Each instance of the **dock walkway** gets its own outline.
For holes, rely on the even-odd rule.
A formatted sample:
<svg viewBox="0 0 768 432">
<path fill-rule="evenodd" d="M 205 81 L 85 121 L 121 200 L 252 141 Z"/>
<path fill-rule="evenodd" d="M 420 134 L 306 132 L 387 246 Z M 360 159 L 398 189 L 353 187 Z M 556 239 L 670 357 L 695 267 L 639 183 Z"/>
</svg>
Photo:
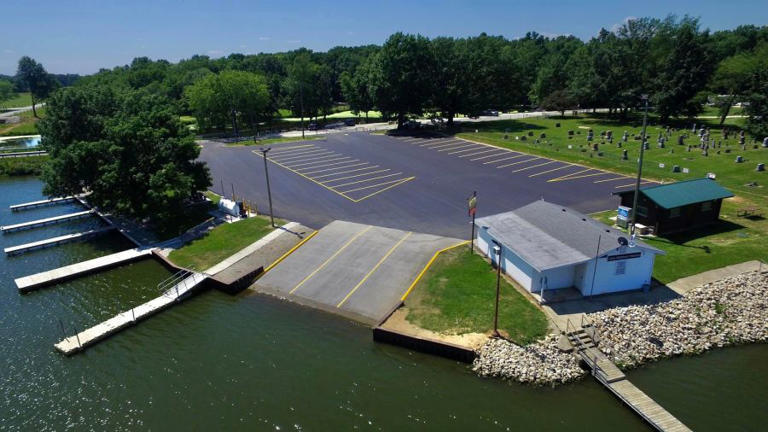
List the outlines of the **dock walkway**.
<svg viewBox="0 0 768 432">
<path fill-rule="evenodd" d="M 75 200 L 75 196 L 68 196 L 66 197 L 62 197 L 30 202 L 13 205 L 10 206 L 11 211 L 16 211 L 29 209 L 39 207 L 59 204 L 71 202 Z"/>
<path fill-rule="evenodd" d="M 89 230 L 83 232 L 65 235 L 38 241 L 11 247 L 5 248 L 4 251 L 7 255 L 14 255 L 34 250 L 71 242 L 77 241 L 114 230 L 116 227 L 111 226 L 103 228 Z"/>
<path fill-rule="evenodd" d="M 22 223 L 4 226 L 0 227 L 0 231 L 5 232 L 9 232 L 35 228 L 64 222 L 89 216 L 96 212 L 93 210 L 86 210 L 84 211 L 61 215 Z"/>
<path fill-rule="evenodd" d="M 48 285 L 87 274 L 110 268 L 151 255 L 152 249 L 142 249 L 136 248 L 100 257 L 55 269 L 19 278 L 14 280 L 20 292 L 27 292 Z"/>
<path fill-rule="evenodd" d="M 137 322 L 163 310 L 186 297 L 202 286 L 202 282 L 208 278 L 207 274 L 194 272 L 167 290 L 158 297 L 143 304 L 124 312 L 119 313 L 113 317 L 81 332 L 66 338 L 55 344 L 55 349 L 66 355 L 71 355 L 81 351 L 103 339 L 128 327 L 133 325 Z"/>
<path fill-rule="evenodd" d="M 690 432 L 690 429 L 641 390 L 631 383 L 616 365 L 596 347 L 600 339 L 594 327 L 589 323 L 585 324 L 582 320 L 582 328 L 565 333 L 573 348 L 591 370 L 593 375 L 598 381 L 638 414 L 647 422 L 657 430 L 668 432 Z"/>
</svg>

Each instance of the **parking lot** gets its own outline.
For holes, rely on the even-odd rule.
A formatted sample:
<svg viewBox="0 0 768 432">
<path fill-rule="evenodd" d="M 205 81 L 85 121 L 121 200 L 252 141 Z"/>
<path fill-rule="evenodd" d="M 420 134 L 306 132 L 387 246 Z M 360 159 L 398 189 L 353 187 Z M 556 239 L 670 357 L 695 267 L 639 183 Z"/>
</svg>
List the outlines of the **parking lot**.
<svg viewBox="0 0 768 432">
<path fill-rule="evenodd" d="M 470 230 L 466 201 L 473 191 L 478 191 L 478 216 L 507 211 L 540 199 L 568 206 L 585 213 L 617 208 L 618 200 L 612 193 L 632 185 L 634 180 L 626 176 L 458 139 L 382 135 L 362 133 L 339 133 L 322 140 L 276 144 L 268 154 L 270 182 L 276 215 L 318 229 L 336 219 L 459 238 L 468 238 Z M 255 147 L 228 147 L 218 142 L 202 142 L 201 158 L 210 166 L 215 191 L 230 195 L 233 187 L 236 195 L 256 203 L 262 213 L 268 209 L 263 159 Z"/>
</svg>

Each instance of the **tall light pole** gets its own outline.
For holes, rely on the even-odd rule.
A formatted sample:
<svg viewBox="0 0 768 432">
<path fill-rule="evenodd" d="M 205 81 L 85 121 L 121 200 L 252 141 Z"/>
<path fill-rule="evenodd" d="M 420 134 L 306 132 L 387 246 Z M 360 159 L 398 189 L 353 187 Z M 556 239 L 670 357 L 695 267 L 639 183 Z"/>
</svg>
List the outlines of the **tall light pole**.
<svg viewBox="0 0 768 432">
<path fill-rule="evenodd" d="M 641 180 L 642 174 L 643 158 L 646 139 L 647 111 L 648 113 L 648 95 L 646 93 L 640 97 L 644 100 L 644 110 L 643 123 L 641 137 L 641 145 L 638 163 L 637 175 L 633 199 L 633 204 L 631 212 L 630 231 L 630 237 L 632 241 L 634 241 L 636 228 L 635 226 L 636 220 L 638 202 Z"/>
<path fill-rule="evenodd" d="M 493 250 L 496 256 L 497 273 L 496 290 L 495 306 L 494 319 L 494 323 L 493 336 L 497 337 L 499 336 L 498 327 L 499 298 L 500 296 L 500 282 L 501 260 L 501 246 L 495 240 Z"/>
<path fill-rule="evenodd" d="M 267 189 L 270 214 L 271 226 L 275 227 L 273 212 L 270 183 L 269 178 L 268 172 L 267 153 L 272 148 L 268 147 L 261 147 L 259 150 L 262 154 L 264 162 L 265 173 Z"/>
</svg>

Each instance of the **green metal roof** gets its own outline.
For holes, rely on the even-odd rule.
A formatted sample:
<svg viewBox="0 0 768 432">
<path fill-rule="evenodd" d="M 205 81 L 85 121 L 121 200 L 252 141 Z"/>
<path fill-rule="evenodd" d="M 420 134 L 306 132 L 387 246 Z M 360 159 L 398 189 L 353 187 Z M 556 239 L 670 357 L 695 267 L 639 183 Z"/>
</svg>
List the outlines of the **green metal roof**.
<svg viewBox="0 0 768 432">
<path fill-rule="evenodd" d="M 706 178 L 678 182 L 674 183 L 657 185 L 640 188 L 641 192 L 658 205 L 666 209 L 674 208 L 696 203 L 731 197 L 735 196 L 731 192 L 721 186 L 716 181 Z"/>
</svg>

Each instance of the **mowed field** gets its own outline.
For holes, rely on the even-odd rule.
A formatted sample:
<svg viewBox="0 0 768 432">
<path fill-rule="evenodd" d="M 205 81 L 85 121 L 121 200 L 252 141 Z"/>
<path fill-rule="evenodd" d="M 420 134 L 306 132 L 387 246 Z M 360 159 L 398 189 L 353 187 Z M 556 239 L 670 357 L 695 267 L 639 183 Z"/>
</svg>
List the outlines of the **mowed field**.
<svg viewBox="0 0 768 432">
<path fill-rule="evenodd" d="M 470 229 L 466 200 L 474 191 L 478 191 L 478 216 L 508 211 L 538 199 L 543 199 L 590 213 L 615 208 L 618 201 L 613 193 L 633 184 L 632 178 L 614 173 L 454 138 L 374 135 L 362 133 L 333 134 L 323 141 L 276 144 L 268 154 L 268 161 L 275 213 L 282 218 L 297 221 L 314 228 L 319 228 L 334 220 L 342 220 L 467 239 Z M 228 197 L 233 186 L 237 196 L 256 203 L 260 212 L 268 210 L 263 158 L 256 147 L 228 147 L 220 143 L 204 141 L 201 157 L 211 169 L 215 191 L 222 189 Z"/>
</svg>

